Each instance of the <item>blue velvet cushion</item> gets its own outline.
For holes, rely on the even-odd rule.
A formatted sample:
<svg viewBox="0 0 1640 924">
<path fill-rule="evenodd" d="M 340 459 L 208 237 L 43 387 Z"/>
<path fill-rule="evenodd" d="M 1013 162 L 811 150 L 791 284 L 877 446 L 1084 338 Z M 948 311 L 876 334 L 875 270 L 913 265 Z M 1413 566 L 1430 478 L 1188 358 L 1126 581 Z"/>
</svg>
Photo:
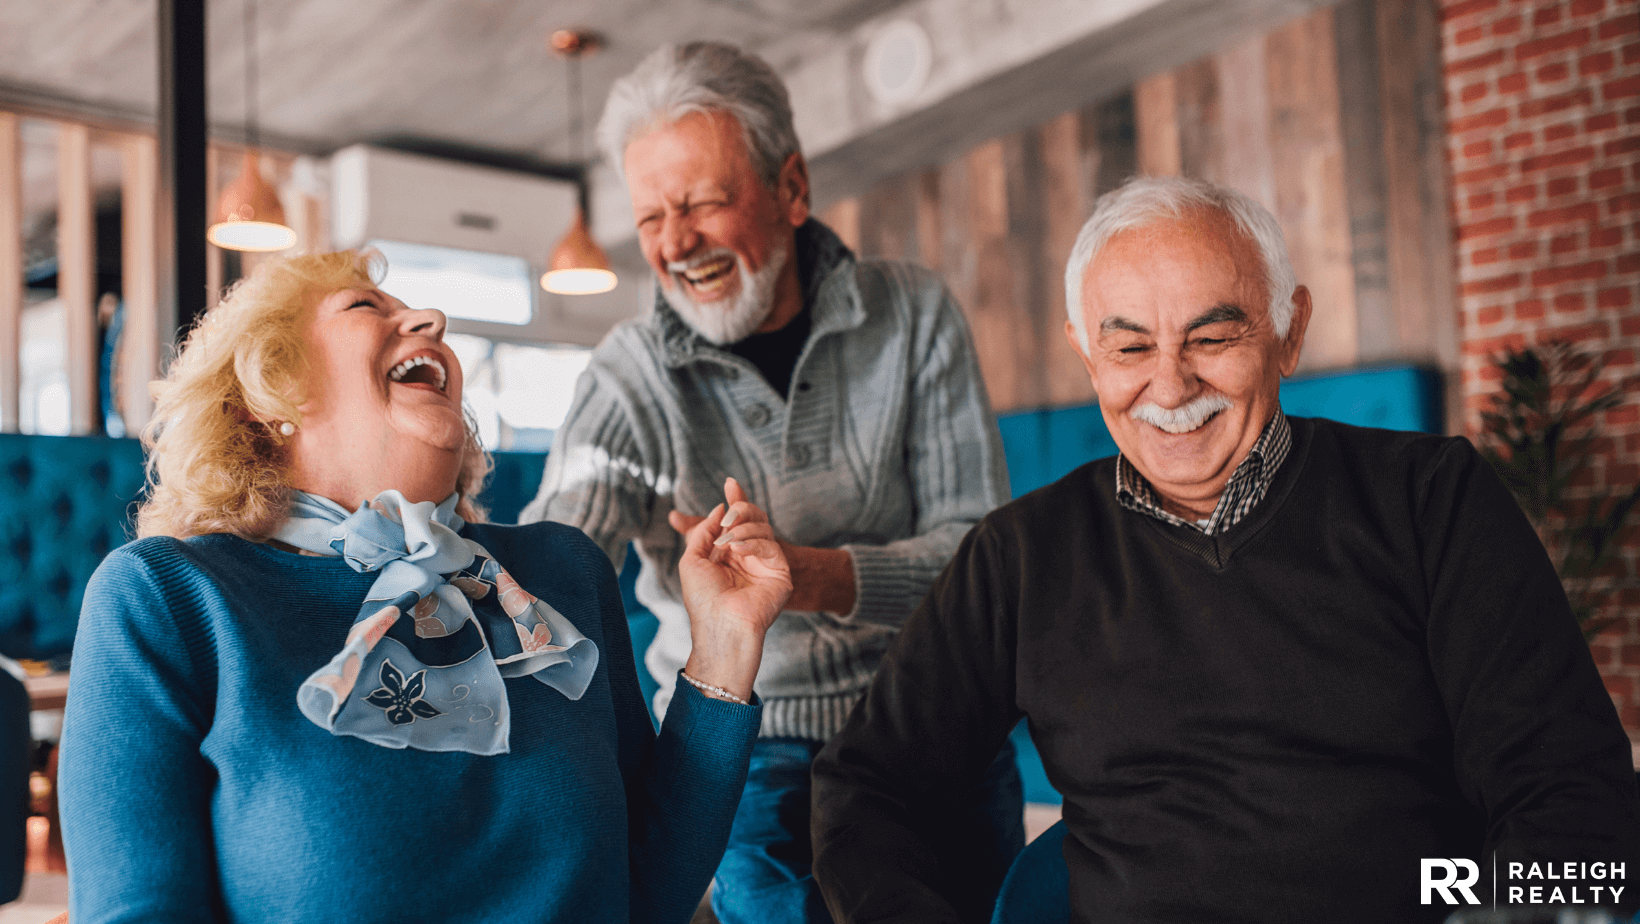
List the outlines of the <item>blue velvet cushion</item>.
<svg viewBox="0 0 1640 924">
<path fill-rule="evenodd" d="M 132 534 L 130 515 L 143 486 L 142 453 L 137 440 L 99 437 L 58 437 L 0 434 L 0 585 L 0 653 L 16 658 L 49 659 L 67 653 L 72 647 L 83 592 L 88 579 L 107 552 L 127 542 Z"/>
<path fill-rule="evenodd" d="M 543 452 L 498 451 L 492 453 L 494 466 L 482 492 L 477 496 L 477 502 L 486 509 L 490 522 L 512 524 L 517 523 L 520 511 L 536 494 L 543 474 L 547 454 Z"/>
<path fill-rule="evenodd" d="M 84 586 L 104 555 L 134 537 L 133 513 L 144 483 L 142 452 L 138 440 L 100 437 L 67 437 L 0 434 L 0 597 L 0 653 L 14 658 L 51 659 L 71 651 Z M 516 522 L 518 512 L 533 495 L 543 470 L 545 453 L 496 453 L 496 470 L 481 498 L 498 522 Z"/>
</svg>

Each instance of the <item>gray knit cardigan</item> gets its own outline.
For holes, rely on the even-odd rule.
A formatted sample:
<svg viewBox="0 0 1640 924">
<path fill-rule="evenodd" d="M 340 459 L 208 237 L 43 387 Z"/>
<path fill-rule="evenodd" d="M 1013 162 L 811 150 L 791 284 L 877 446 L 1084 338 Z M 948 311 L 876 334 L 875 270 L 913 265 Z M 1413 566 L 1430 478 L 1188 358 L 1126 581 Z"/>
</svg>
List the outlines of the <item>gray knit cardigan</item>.
<svg viewBox="0 0 1640 924">
<path fill-rule="evenodd" d="M 666 522 L 671 509 L 702 516 L 721 500 L 724 478 L 732 475 L 770 516 L 777 536 L 798 545 L 847 549 L 853 557 L 857 600 L 853 613 L 784 611 L 769 632 L 755 689 L 766 704 L 761 734 L 824 740 L 837 730 L 870 681 L 882 654 L 972 525 L 1007 498 L 1006 470 L 999 437 L 962 312 L 934 273 L 906 263 L 857 259 L 828 228 L 812 219 L 797 231 L 798 266 L 813 325 L 794 372 L 789 400 L 776 393 L 750 362 L 705 342 L 657 294 L 653 311 L 616 327 L 596 349 L 549 455 L 539 495 L 523 512 L 521 522 L 548 519 L 580 527 L 620 566 L 626 544 L 634 541 L 643 564 L 636 594 L 661 622 L 645 664 L 662 683 L 655 707 L 664 712 L 676 672 L 688 658 L 690 638 L 677 569 L 684 541 Z"/>
</svg>

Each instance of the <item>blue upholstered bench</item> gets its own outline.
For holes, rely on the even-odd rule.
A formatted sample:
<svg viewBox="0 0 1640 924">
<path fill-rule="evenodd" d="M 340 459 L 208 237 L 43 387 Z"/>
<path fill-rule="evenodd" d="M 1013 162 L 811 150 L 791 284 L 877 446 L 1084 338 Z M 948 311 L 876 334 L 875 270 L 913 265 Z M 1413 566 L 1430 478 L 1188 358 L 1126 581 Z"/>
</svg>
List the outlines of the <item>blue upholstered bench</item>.
<svg viewBox="0 0 1640 924">
<path fill-rule="evenodd" d="M 71 649 L 85 585 L 103 557 L 135 535 L 132 518 L 144 481 L 142 450 L 136 440 L 99 437 L 65 437 L 0 434 L 0 557 L 0 653 L 16 659 L 61 660 Z M 498 522 L 513 522 L 540 482 L 545 453 L 496 453 L 496 469 L 481 499 Z"/>
<path fill-rule="evenodd" d="M 92 572 L 108 552 L 129 540 L 129 513 L 143 486 L 143 455 L 136 440 L 91 437 L 55 437 L 0 434 L 0 579 L 0 652 L 10 657 L 49 660 L 66 656 L 72 646 L 83 590 Z"/>
</svg>

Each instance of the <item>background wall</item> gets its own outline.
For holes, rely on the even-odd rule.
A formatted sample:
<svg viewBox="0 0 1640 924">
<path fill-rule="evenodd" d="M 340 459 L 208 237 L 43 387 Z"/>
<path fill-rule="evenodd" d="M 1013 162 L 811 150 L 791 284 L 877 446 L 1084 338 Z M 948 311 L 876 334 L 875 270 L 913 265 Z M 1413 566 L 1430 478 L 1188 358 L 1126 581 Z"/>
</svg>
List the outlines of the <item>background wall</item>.
<svg viewBox="0 0 1640 924">
<path fill-rule="evenodd" d="M 993 401 L 999 411 L 1093 401 L 1086 372 L 1063 338 L 1063 263 L 1096 197 L 1137 172 L 1200 176 L 1237 187 L 1265 204 L 1282 221 L 1298 276 L 1313 290 L 1316 307 L 1303 359 L 1306 370 L 1407 358 L 1458 373 L 1457 325 L 1453 310 L 1438 36 L 1433 10 L 1410 0 L 1347 0 L 1169 71 L 1156 74 L 1100 102 L 975 146 L 947 163 L 890 177 L 859 196 L 832 204 L 821 216 L 865 255 L 910 258 L 943 271 L 968 313 Z"/>
<path fill-rule="evenodd" d="M 1237 187 L 1268 206 L 1284 226 L 1296 270 L 1316 300 L 1302 368 L 1315 369 L 1408 359 L 1439 368 L 1447 380 L 1447 432 L 1474 435 L 1497 387 L 1490 360 L 1504 345 L 1567 339 L 1606 358 L 1608 385 L 1633 395 L 1640 327 L 1640 6 L 1636 0 L 1378 0 L 1346 0 L 1174 69 L 1154 74 L 1100 102 L 975 146 L 942 164 L 889 177 L 858 197 L 835 202 L 821 216 L 863 255 L 915 259 L 944 273 L 968 315 L 993 403 L 999 412 L 1093 402 L 1088 376 L 1062 336 L 1064 260 L 1096 197 L 1136 172 L 1199 176 Z M 1630 529 L 1624 546 L 1615 624 L 1592 648 L 1630 733 L 1640 737 L 1640 529 Z M 1600 461 L 1588 491 L 1640 481 L 1640 406 L 1631 400 L 1604 416 Z"/>
<path fill-rule="evenodd" d="M 1465 433 L 1473 434 L 1498 385 L 1488 360 L 1505 347 L 1561 340 L 1605 358 L 1607 387 L 1625 390 L 1630 399 L 1604 415 L 1597 465 L 1582 489 L 1591 493 L 1640 481 L 1640 407 L 1635 401 L 1636 350 L 1640 345 L 1640 3 L 1620 0 L 1446 0 L 1440 4 L 1448 102 L 1459 317 L 1463 345 L 1462 378 Z M 1640 528 L 1628 530 L 1619 569 L 1611 577 L 1623 585 L 1612 613 L 1619 622 L 1595 640 L 1593 651 L 1631 734 L 1640 733 Z"/>
</svg>

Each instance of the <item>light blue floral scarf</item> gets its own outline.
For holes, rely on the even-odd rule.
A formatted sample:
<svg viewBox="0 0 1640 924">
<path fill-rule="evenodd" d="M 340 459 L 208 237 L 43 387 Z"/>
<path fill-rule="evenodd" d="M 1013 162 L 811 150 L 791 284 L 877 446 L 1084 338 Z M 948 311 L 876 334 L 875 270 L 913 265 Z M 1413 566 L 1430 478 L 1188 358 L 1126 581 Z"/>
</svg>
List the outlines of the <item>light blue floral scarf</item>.
<svg viewBox="0 0 1640 924">
<path fill-rule="evenodd" d="M 457 534 L 465 523 L 455 512 L 456 494 L 439 504 L 407 501 L 397 490 L 388 490 L 352 512 L 323 497 L 296 491 L 289 518 L 272 538 L 309 552 L 341 556 L 356 572 L 379 572 L 340 653 L 301 684 L 296 698 L 303 715 L 332 734 L 356 736 L 379 746 L 493 755 L 509 751 L 509 713 L 504 678 L 530 675 L 576 701 L 584 694 L 598 663 L 598 649 L 559 612 L 522 589 L 482 546 Z"/>
</svg>

